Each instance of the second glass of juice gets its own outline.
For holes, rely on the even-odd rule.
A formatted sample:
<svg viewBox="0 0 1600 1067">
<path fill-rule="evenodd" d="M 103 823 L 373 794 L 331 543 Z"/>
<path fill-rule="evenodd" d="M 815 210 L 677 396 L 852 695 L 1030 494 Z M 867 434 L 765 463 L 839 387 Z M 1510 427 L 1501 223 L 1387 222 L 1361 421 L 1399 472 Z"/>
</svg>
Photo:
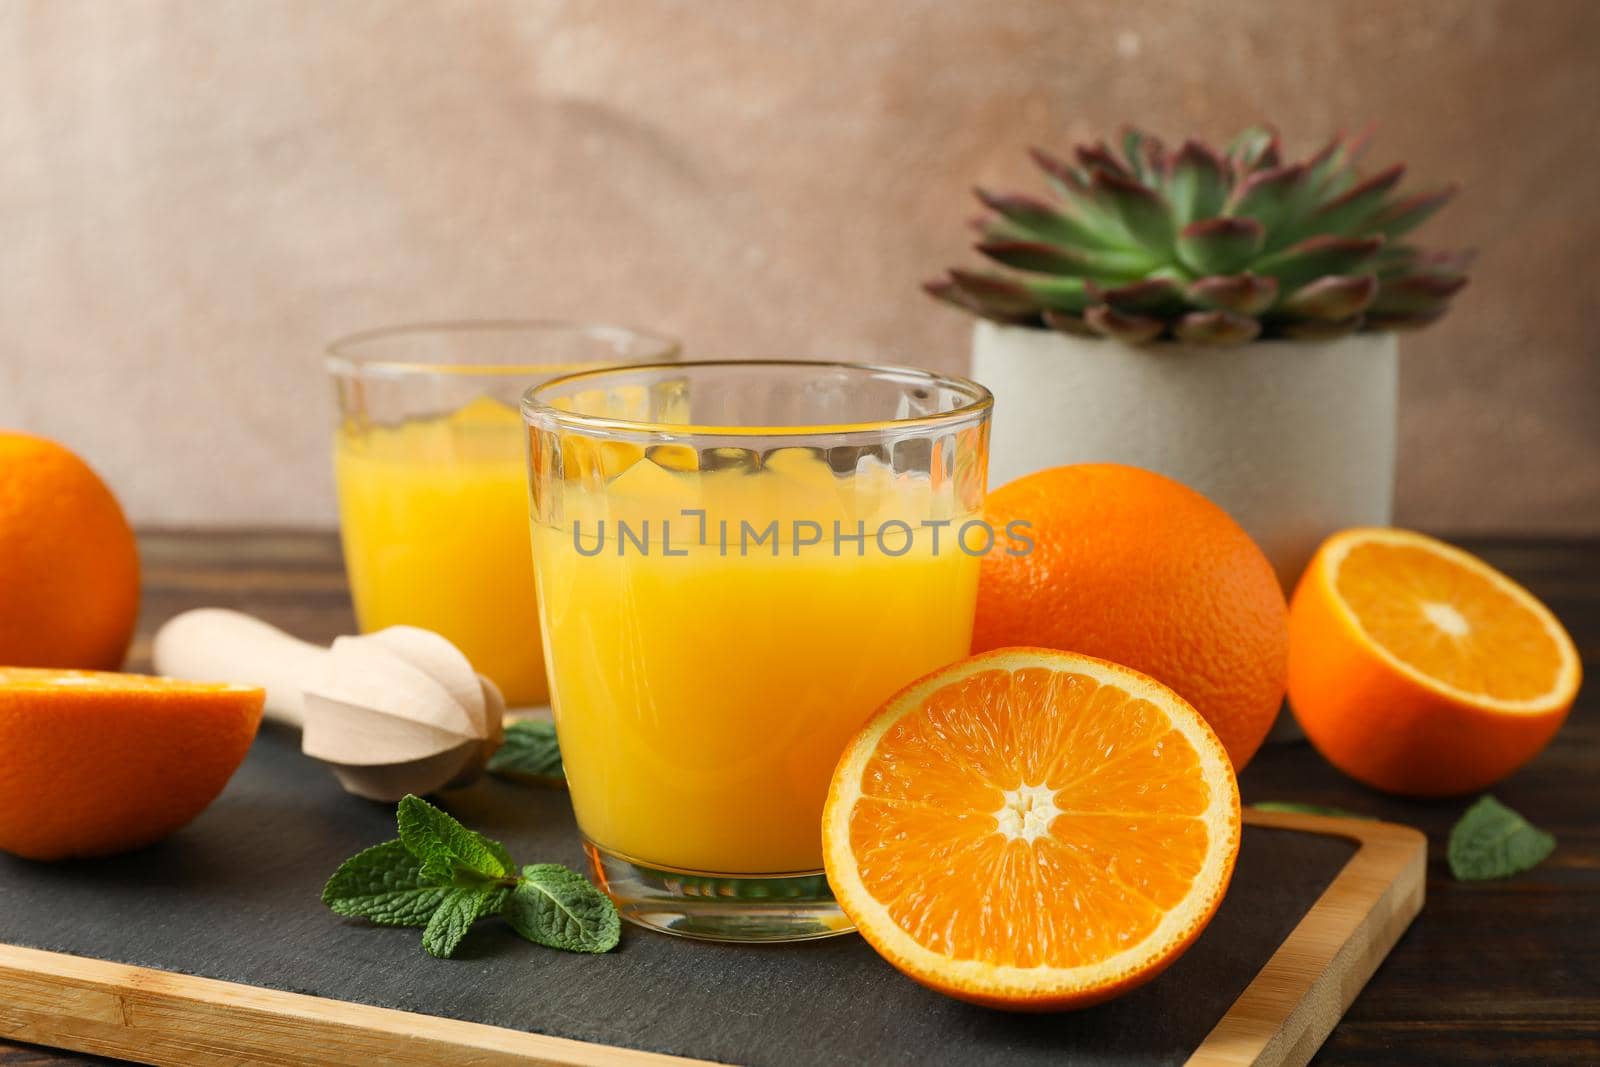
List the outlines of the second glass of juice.
<svg viewBox="0 0 1600 1067">
<path fill-rule="evenodd" d="M 353 336 L 332 344 L 326 361 L 336 386 L 339 414 L 334 450 L 342 540 L 358 623 L 363 633 L 401 623 L 436 631 L 454 643 L 478 670 L 496 683 L 510 706 L 540 705 L 548 696 L 538 629 L 528 527 L 525 431 L 516 405 L 526 388 L 552 377 L 589 367 L 677 359 L 678 344 L 668 339 L 615 327 L 528 321 L 478 321 L 402 326 Z"/>
<path fill-rule="evenodd" d="M 603 370 L 564 377 L 531 390 L 522 408 L 530 427 L 536 572 L 555 717 L 574 808 L 597 878 L 633 922 L 679 934 L 722 940 L 794 940 L 848 931 L 821 872 L 821 813 L 833 767 L 846 744 L 881 702 L 916 678 L 968 653 L 980 556 L 987 547 L 982 520 L 990 396 L 980 385 L 907 368 L 788 362 L 727 362 Z"/>
</svg>

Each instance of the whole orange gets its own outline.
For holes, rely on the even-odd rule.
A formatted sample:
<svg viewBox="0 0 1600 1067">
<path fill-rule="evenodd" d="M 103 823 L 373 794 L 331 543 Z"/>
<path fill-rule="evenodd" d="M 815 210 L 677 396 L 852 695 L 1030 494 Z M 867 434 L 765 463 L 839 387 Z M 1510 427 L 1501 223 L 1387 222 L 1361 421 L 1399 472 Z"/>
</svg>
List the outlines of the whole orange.
<svg viewBox="0 0 1600 1067">
<path fill-rule="evenodd" d="M 117 501 L 106 485 L 80 457 L 53 441 L 13 431 L 0 431 L 0 665 L 114 670 L 122 664 L 135 626 L 139 599 L 139 563 L 134 535 Z"/>
<path fill-rule="evenodd" d="M 972 651 L 1021 645 L 1040 646 L 1087 654 L 1130 667 L 1166 684 L 1196 708 L 1217 733 L 1236 769 L 1242 769 L 1259 747 L 1283 702 L 1287 676 L 1288 638 L 1286 601 L 1269 561 L 1242 528 L 1218 506 L 1184 485 L 1148 470 L 1113 464 L 1080 464 L 1038 471 L 991 492 L 985 511 L 998 539 L 982 563 Z M 1008 528 L 1031 541 L 1031 547 L 1005 536 Z"/>
</svg>

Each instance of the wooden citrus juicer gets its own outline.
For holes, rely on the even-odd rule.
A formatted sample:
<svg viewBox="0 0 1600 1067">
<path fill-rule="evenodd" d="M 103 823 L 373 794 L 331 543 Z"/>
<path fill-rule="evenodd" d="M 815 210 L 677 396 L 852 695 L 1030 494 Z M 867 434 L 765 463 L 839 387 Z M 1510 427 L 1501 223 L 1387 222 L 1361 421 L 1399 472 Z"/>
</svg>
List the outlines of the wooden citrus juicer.
<svg viewBox="0 0 1600 1067">
<path fill-rule="evenodd" d="M 302 752 L 329 765 L 346 791 L 370 799 L 393 802 L 410 793 L 421 795 L 475 781 L 503 739 L 504 702 L 495 684 L 479 673 L 452 643 L 432 631 L 399 625 L 365 635 L 338 637 L 328 649 L 299 640 L 260 620 L 235 611 L 209 608 L 184 612 L 163 625 L 154 638 L 153 658 L 156 673 L 195 680 L 247 683 L 267 689 L 265 717 L 302 730 Z"/>
</svg>

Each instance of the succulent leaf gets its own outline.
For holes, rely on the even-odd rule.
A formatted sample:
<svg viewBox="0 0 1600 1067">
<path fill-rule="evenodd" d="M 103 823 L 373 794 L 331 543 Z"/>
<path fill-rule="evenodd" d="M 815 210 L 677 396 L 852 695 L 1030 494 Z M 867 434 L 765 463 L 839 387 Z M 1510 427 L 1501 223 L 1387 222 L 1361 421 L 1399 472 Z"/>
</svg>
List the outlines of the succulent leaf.
<svg viewBox="0 0 1600 1067">
<path fill-rule="evenodd" d="M 1250 316 L 1219 309 L 1186 313 L 1174 323 L 1173 332 L 1178 340 L 1193 344 L 1222 345 L 1234 345 L 1246 343 L 1256 338 L 1261 333 L 1261 323 L 1256 319 Z"/>
<path fill-rule="evenodd" d="M 1443 272 L 1429 272 L 1388 279 L 1382 281 L 1372 305 L 1372 311 L 1379 315 L 1412 314 L 1443 310 L 1452 296 L 1467 284 L 1467 278 L 1462 275 Z"/>
<path fill-rule="evenodd" d="M 1260 169 L 1277 167 L 1279 158 L 1278 134 L 1269 127 L 1253 126 L 1240 133 L 1230 145 L 1227 154 L 1241 175 Z"/>
<path fill-rule="evenodd" d="M 1377 232 L 1391 239 L 1405 234 L 1419 226 L 1452 199 L 1457 194 L 1457 186 L 1451 185 L 1427 193 L 1414 195 L 1389 204 L 1375 212 L 1366 222 L 1362 228 L 1364 232 Z"/>
<path fill-rule="evenodd" d="M 1173 233 L 1171 214 L 1161 195 L 1135 179 L 1099 170 L 1092 175 L 1091 184 L 1098 202 L 1113 212 L 1133 239 L 1145 248 L 1164 257 L 1172 249 Z"/>
<path fill-rule="evenodd" d="M 1270 233 L 1303 215 L 1312 197 L 1304 166 L 1298 163 L 1254 172 L 1235 188 L 1226 212 L 1228 216 L 1254 218 Z M 1281 246 L 1288 241 L 1267 242 L 1263 247 Z"/>
<path fill-rule="evenodd" d="M 1083 278 L 1071 277 L 1050 277 L 1046 278 L 1031 277 L 1020 279 L 1020 283 L 1046 311 L 1063 311 L 1077 314 L 1082 312 L 1091 301 L 1088 285 Z"/>
<path fill-rule="evenodd" d="M 1337 195 L 1344 190 L 1331 188 L 1332 179 L 1343 170 L 1345 147 L 1344 136 L 1342 132 L 1330 139 L 1328 143 L 1305 162 L 1310 185 L 1319 196 Z"/>
<path fill-rule="evenodd" d="M 1174 158 L 1166 189 L 1168 201 L 1172 208 L 1175 225 L 1182 227 L 1197 219 L 1211 218 L 1221 211 L 1228 193 L 1228 177 L 1223 162 L 1206 146 L 1194 140 L 1186 140 Z"/>
<path fill-rule="evenodd" d="M 1099 334 L 1112 339 L 1135 345 L 1148 343 L 1160 335 L 1166 327 L 1164 321 L 1158 318 L 1123 313 L 1107 305 L 1093 305 L 1085 311 L 1084 320 L 1087 325 Z"/>
<path fill-rule="evenodd" d="M 1038 167 L 1044 171 L 1053 188 L 1067 200 L 1088 195 L 1087 179 L 1078 169 L 1038 147 L 1031 147 L 1028 152 Z"/>
<path fill-rule="evenodd" d="M 1204 308 L 1231 311 L 1244 316 L 1256 316 L 1271 307 L 1277 297 L 1279 287 L 1276 279 L 1249 273 L 1227 276 L 1213 276 L 1195 280 L 1187 289 L 1188 299 Z"/>
<path fill-rule="evenodd" d="M 1076 147 L 1075 154 L 1080 165 L 1091 180 L 1096 173 L 1106 173 L 1129 179 L 1134 178 L 1130 170 L 1119 160 L 1102 141 L 1094 145 L 1081 145 Z"/>
<path fill-rule="evenodd" d="M 1097 337 L 1102 336 L 1087 325 L 1081 316 L 1049 309 L 1042 314 L 1047 327 L 1065 334 L 1084 337 Z"/>
<path fill-rule="evenodd" d="M 1318 227 L 1333 231 L 1345 230 L 1371 217 L 1387 195 L 1400 181 L 1405 169 L 1403 164 L 1397 164 L 1357 184 L 1339 196 L 1322 204 L 1316 211 L 1314 221 Z"/>
<path fill-rule="evenodd" d="M 1043 241 L 995 240 L 980 242 L 973 247 L 998 263 L 1026 271 L 1069 276 L 1104 276 L 1121 280 L 1136 277 L 1151 268 L 1149 256 L 1137 251 L 1118 251 L 1093 248 L 1075 248 Z"/>
<path fill-rule="evenodd" d="M 1160 178 L 1165 166 L 1165 149 L 1160 139 L 1133 126 L 1125 126 L 1122 132 L 1122 148 L 1124 157 L 1133 176 L 1149 184 L 1155 184 Z"/>
<path fill-rule="evenodd" d="M 1375 274 L 1351 276 L 1325 276 L 1310 283 L 1285 297 L 1276 310 L 1288 316 L 1334 322 L 1356 317 L 1371 304 L 1378 292 L 1379 283 Z"/>
<path fill-rule="evenodd" d="M 960 270 L 951 270 L 946 279 L 930 283 L 924 287 L 933 295 L 996 321 L 1017 324 L 1030 321 L 1037 316 L 1039 305 L 1029 292 L 1018 283 L 1002 276 L 983 274 Z"/>
<path fill-rule="evenodd" d="M 1368 267 L 1383 241 L 1378 237 L 1355 238 L 1324 235 L 1308 238 L 1280 252 L 1265 257 L 1253 264 L 1252 270 L 1277 278 L 1283 292 L 1291 291 L 1325 275 L 1361 273 Z"/>
<path fill-rule="evenodd" d="M 1164 277 L 1152 277 L 1141 281 L 1108 289 L 1090 285 L 1089 293 L 1118 311 L 1130 314 L 1170 317 L 1187 309 L 1182 288 L 1171 279 Z"/>
<path fill-rule="evenodd" d="M 1022 195 L 992 193 L 977 187 L 974 191 L 977 198 L 1014 228 L 1034 237 L 1066 244 L 1102 244 L 1092 228 L 1036 198 Z"/>
<path fill-rule="evenodd" d="M 1276 333 L 1286 338 L 1298 340 L 1331 340 L 1350 334 L 1361 328 L 1365 318 L 1359 314 L 1346 319 L 1336 320 L 1307 319 L 1287 321 L 1276 324 Z"/>
<path fill-rule="evenodd" d="M 922 283 L 922 287 L 928 294 L 941 301 L 984 318 L 1002 322 L 1015 323 L 1020 321 L 1016 316 L 993 316 L 983 305 L 967 296 L 961 289 L 948 279 L 938 279 Z"/>
<path fill-rule="evenodd" d="M 1146 160 L 1143 147 L 1146 136 L 1144 132 L 1132 126 L 1125 126 L 1122 133 L 1122 145 L 1123 155 L 1132 173 L 1143 182 L 1147 177 L 1145 168 Z"/>
<path fill-rule="evenodd" d="M 1218 217 L 1190 223 L 1179 232 L 1176 244 L 1177 256 L 1184 266 L 1201 275 L 1230 274 L 1244 268 L 1261 252 L 1265 237 L 1265 228 L 1255 219 Z"/>
</svg>

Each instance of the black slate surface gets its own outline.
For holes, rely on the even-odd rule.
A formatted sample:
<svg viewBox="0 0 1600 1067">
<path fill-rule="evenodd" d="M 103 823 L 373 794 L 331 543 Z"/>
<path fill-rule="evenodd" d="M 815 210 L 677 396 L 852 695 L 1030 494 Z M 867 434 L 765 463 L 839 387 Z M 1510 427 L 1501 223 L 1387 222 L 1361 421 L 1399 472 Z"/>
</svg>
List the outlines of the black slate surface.
<svg viewBox="0 0 1600 1067">
<path fill-rule="evenodd" d="M 392 808 L 346 797 L 326 771 L 297 754 L 297 736 L 268 726 L 240 772 L 211 810 L 173 839 L 138 854 L 99 861 L 44 866 L 0 855 L 0 942 L 572 1038 L 715 1060 L 757 1064 L 1178 1064 L 1195 1048 L 1355 850 L 1349 841 L 1247 827 L 1232 889 L 1206 933 L 1180 961 L 1149 986 L 1111 1004 L 1064 1016 L 1013 1016 L 947 1000 L 901 977 L 854 935 L 797 946 L 741 947 L 688 942 L 627 927 L 620 950 L 602 957 L 568 955 L 523 943 L 496 919 L 474 928 L 454 961 L 436 961 L 422 954 L 419 931 L 373 927 L 336 917 L 319 903 L 320 888 L 339 861 L 394 834 Z M 582 868 L 566 793 L 493 781 L 448 796 L 443 803 L 470 825 L 503 840 L 519 863 L 555 861 Z"/>
</svg>

